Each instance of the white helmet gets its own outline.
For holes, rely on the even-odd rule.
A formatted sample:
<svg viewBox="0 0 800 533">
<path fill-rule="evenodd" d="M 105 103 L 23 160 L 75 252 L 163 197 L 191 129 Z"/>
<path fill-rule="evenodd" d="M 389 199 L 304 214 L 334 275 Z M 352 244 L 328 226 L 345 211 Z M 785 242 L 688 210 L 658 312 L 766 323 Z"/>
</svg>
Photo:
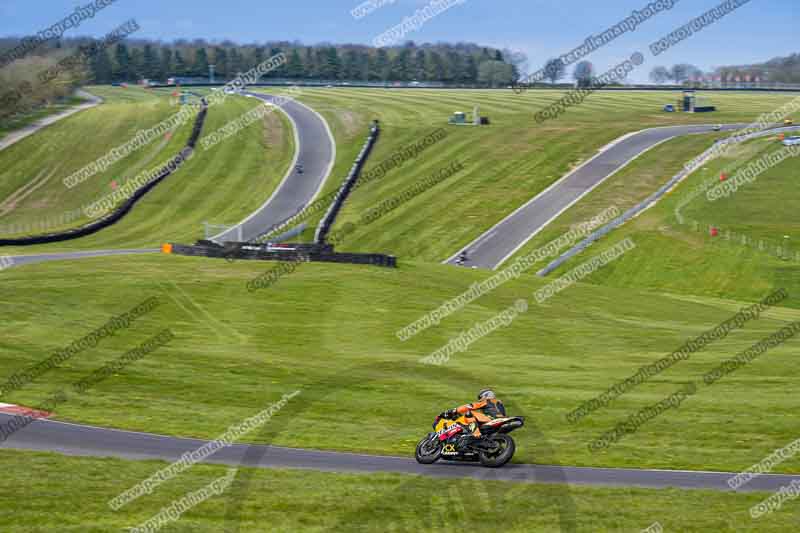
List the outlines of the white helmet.
<svg viewBox="0 0 800 533">
<path fill-rule="evenodd" d="M 482 389 L 478 394 L 478 400 L 492 399 L 496 398 L 495 394 L 492 390 L 487 388 L 488 389 Z"/>
</svg>

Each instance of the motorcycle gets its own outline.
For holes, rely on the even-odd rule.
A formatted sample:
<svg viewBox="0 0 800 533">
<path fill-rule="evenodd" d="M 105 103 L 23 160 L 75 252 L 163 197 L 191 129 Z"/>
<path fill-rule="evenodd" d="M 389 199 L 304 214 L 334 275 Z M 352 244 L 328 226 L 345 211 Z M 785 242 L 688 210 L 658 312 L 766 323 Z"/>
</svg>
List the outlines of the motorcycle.
<svg viewBox="0 0 800 533">
<path fill-rule="evenodd" d="M 513 456 L 516 446 L 514 441 L 508 433 L 524 425 L 524 417 L 507 417 L 494 419 L 479 426 L 481 437 L 477 440 L 460 423 L 446 418 L 441 414 L 436 417 L 433 426 L 434 430 L 419 442 L 416 448 L 415 457 L 419 464 L 432 464 L 439 460 L 477 462 L 486 467 L 496 468 L 505 465 Z"/>
</svg>

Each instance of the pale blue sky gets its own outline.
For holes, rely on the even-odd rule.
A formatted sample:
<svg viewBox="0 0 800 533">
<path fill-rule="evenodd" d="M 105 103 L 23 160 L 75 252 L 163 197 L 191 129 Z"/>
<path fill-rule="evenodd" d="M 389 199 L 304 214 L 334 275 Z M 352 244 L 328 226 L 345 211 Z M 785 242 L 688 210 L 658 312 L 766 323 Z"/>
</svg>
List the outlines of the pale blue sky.
<svg viewBox="0 0 800 533">
<path fill-rule="evenodd" d="M 357 21 L 349 12 L 362 2 L 358 0 L 311 0 L 277 1 L 227 0 L 220 2 L 205 0 L 118 0 L 69 35 L 85 34 L 99 36 L 129 18 L 135 18 L 142 28 L 136 36 L 168 40 L 179 38 L 229 39 L 241 43 L 272 40 L 298 40 L 304 43 L 333 42 L 369 43 L 376 36 L 427 4 L 429 0 L 398 0 Z M 528 54 L 534 71 L 548 58 L 568 52 L 591 34 L 599 33 L 648 4 L 650 0 L 464 0 L 405 37 L 419 42 L 466 41 L 503 48 L 519 49 Z M 680 0 L 671 10 L 663 12 L 588 57 L 601 72 L 637 51 L 645 52 L 646 64 L 630 77 L 636 81 L 644 81 L 648 72 L 656 65 L 689 62 L 705 69 L 723 65 L 756 62 L 796 52 L 797 0 L 753 0 L 722 20 L 655 59 L 647 50 L 650 43 L 718 4 L 722 0 Z M 71 12 L 75 6 L 87 4 L 90 0 L 0 0 L 0 35 L 19 35 L 32 34 L 53 24 Z"/>
</svg>

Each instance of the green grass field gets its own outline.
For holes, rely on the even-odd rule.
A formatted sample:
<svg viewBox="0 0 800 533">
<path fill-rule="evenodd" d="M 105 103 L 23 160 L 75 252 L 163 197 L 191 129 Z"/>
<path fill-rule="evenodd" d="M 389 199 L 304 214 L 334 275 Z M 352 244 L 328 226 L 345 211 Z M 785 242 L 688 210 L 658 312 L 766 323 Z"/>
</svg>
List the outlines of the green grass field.
<svg viewBox="0 0 800 533">
<path fill-rule="evenodd" d="M 780 307 L 640 386 L 577 424 L 566 422 L 567 413 L 635 370 L 678 349 L 685 341 L 732 317 L 744 302 L 584 284 L 567 289 L 541 306 L 532 302 L 532 293 L 545 282 L 525 276 L 500 288 L 407 342 L 400 342 L 393 333 L 487 275 L 478 271 L 456 271 L 448 266 L 404 263 L 398 270 L 338 265 L 305 264 L 270 288 L 250 293 L 244 284 L 272 266 L 253 262 L 226 262 L 168 256 L 54 262 L 2 271 L 4 288 L 15 296 L 0 303 L 5 322 L 0 352 L 4 377 L 31 365 L 150 296 L 159 296 L 165 304 L 134 325 L 0 401 L 36 406 L 57 389 L 64 388 L 168 326 L 176 340 L 84 395 L 75 395 L 56 410 L 59 419 L 158 433 L 212 438 L 233 423 L 256 413 L 285 393 L 300 389 L 304 393 L 266 434 L 250 436 L 255 441 L 305 447 L 409 455 L 437 412 L 472 399 L 474 391 L 490 383 L 507 401 L 511 411 L 531 417 L 533 428 L 519 432 L 518 461 L 584 465 L 733 470 L 745 467 L 796 438 L 792 412 L 793 343 L 781 346 L 712 388 L 703 388 L 692 400 L 658 418 L 603 453 L 589 453 L 588 443 L 640 408 L 663 399 L 688 380 L 697 380 L 720 362 L 799 317 L 800 312 Z M 520 298 L 531 299 L 531 309 L 510 325 L 477 342 L 440 368 L 417 362 L 478 321 L 490 318 Z M 797 471 L 800 458 L 781 464 L 780 471 Z M 738 437 L 731 440 L 729 423 L 735 419 Z"/>
<path fill-rule="evenodd" d="M 468 527 L 471 531 L 556 532 L 638 532 L 657 522 L 667 531 L 697 532 L 724 531 L 779 533 L 798 529 L 798 516 L 787 507 L 757 520 L 751 519 L 747 511 L 769 495 L 762 493 L 731 494 L 706 491 L 652 490 L 617 488 L 562 487 L 547 485 L 508 484 L 488 481 L 442 480 L 393 474 L 355 475 L 305 471 L 240 469 L 235 482 L 225 492 L 200 503 L 164 529 L 176 532 L 218 532 L 227 524 L 223 520 L 234 501 L 242 504 L 231 520 L 245 531 L 296 532 L 352 531 L 371 532 L 429 531 Z M 5 479 L 17 489 L 0 494 L 4 514 L 4 530 L 11 533 L 52 531 L 77 532 L 117 531 L 143 523 L 171 503 L 227 474 L 227 467 L 198 465 L 115 513 L 106 506 L 108 501 L 165 465 L 154 461 L 136 462 L 106 459 L 74 458 L 48 454 L 5 451 L 0 457 Z"/>
<path fill-rule="evenodd" d="M 138 130 L 152 127 L 175 112 L 166 99 L 137 88 L 127 89 L 97 88 L 97 95 L 107 99 L 104 104 L 63 120 L 0 152 L 3 170 L 0 176 L 0 197 L 4 208 L 0 221 L 5 226 L 18 226 L 22 233 L 33 234 L 40 224 L 59 228 L 79 225 L 86 222 L 87 218 L 64 222 L 60 220 L 62 214 L 76 209 L 112 191 L 110 183 L 115 180 L 121 183 L 148 167 L 157 164 L 155 160 L 169 153 L 176 153 L 186 141 L 191 125 L 184 125 L 171 140 L 158 139 L 127 157 L 103 172 L 72 188 L 67 188 L 61 180 L 132 138 Z"/>
<path fill-rule="evenodd" d="M 64 120 L 0 153 L 0 161 L 10 162 L 0 175 L 0 199 L 11 196 L 44 168 L 49 174 L 41 185 L 17 201 L 15 206 L 0 218 L 0 227 L 13 230 L 17 226 L 37 235 L 39 222 L 58 221 L 60 215 L 93 202 L 112 192 L 111 182 L 123 183 L 142 171 L 161 166 L 184 147 L 192 126 L 192 121 L 187 122 L 169 139 L 156 140 L 80 185 L 67 189 L 61 181 L 72 172 L 132 138 L 139 129 L 152 127 L 176 112 L 167 92 L 150 92 L 140 89 L 104 89 L 94 89 L 107 103 Z M 78 240 L 42 246 L 6 248 L 5 253 L 34 253 L 44 251 L 155 246 L 168 241 L 193 241 L 203 237 L 203 222 L 234 224 L 245 218 L 265 201 L 281 181 L 293 157 L 294 143 L 290 125 L 282 113 L 271 113 L 261 122 L 250 125 L 247 131 L 206 150 L 199 145 L 193 157 L 176 172 L 148 193 L 125 218 L 112 228 Z M 256 106 L 256 101 L 242 98 L 228 98 L 225 103 L 210 110 L 201 139 Z M 85 224 L 90 219 L 82 216 L 76 220 L 53 226 L 50 230 Z M 63 153 L 71 155 L 64 161 Z"/>
<path fill-rule="evenodd" d="M 800 229 L 794 216 L 800 199 L 796 177 L 800 167 L 800 161 L 790 159 L 760 175 L 755 184 L 745 186 L 730 197 L 711 202 L 704 195 L 694 196 L 692 192 L 707 180 L 716 185 L 723 170 L 730 176 L 740 167 L 762 154 L 776 149 L 780 146 L 773 138 L 747 142 L 723 158 L 712 161 L 685 180 L 659 203 L 594 246 L 591 251 L 596 252 L 625 237 L 632 237 L 640 253 L 627 255 L 592 278 L 593 282 L 618 287 L 634 287 L 678 294 L 733 298 L 755 301 L 775 287 L 786 288 L 790 296 L 782 305 L 800 309 Z M 613 204 L 623 210 L 642 200 L 680 170 L 682 165 L 710 145 L 711 137 L 696 138 L 692 136 L 671 141 L 653 149 L 599 187 L 590 195 L 563 215 L 515 255 L 526 254 L 568 231 L 570 225 L 587 220 Z M 555 277 L 578 265 L 581 261 L 580 255 L 550 275 Z M 719 229 L 719 235 L 713 238 L 709 230 L 712 226 Z M 674 212 L 682 206 L 683 224 Z"/>
<path fill-rule="evenodd" d="M 413 185 L 417 181 L 458 160 L 466 169 L 366 227 L 356 230 L 343 250 L 392 253 L 403 258 L 438 262 L 446 259 L 611 141 L 629 132 L 651 127 L 692 123 L 751 122 L 759 115 L 789 102 L 795 94 L 754 95 L 730 93 L 709 94 L 721 111 L 712 115 L 661 112 L 664 103 L 676 101 L 678 93 L 598 92 L 557 119 L 538 125 L 533 113 L 561 97 L 560 91 L 531 91 L 519 96 L 510 91 L 364 90 L 338 89 L 304 89 L 300 99 L 320 112 L 331 125 L 337 144 L 337 165 L 328 189 L 338 187 L 365 139 L 370 120 L 379 118 L 383 132 L 366 169 L 437 128 L 444 127 L 449 135 L 410 164 L 389 171 L 384 178 L 356 190 L 346 204 L 334 228 L 356 221 L 365 210 Z M 492 126 L 479 128 L 447 126 L 447 120 L 454 110 L 470 111 L 479 103 L 482 115 L 491 117 Z"/>
<path fill-rule="evenodd" d="M 800 264 L 724 237 L 727 229 L 774 245 L 797 242 L 797 161 L 786 161 L 731 197 L 711 203 L 700 196 L 684 209 L 688 223 L 679 224 L 673 210 L 693 188 L 765 150 L 768 140 L 749 143 L 687 179 L 664 200 L 545 279 L 528 274 L 501 287 L 404 343 L 394 333 L 492 274 L 440 265 L 441 261 L 618 136 L 647 127 L 690 122 L 748 122 L 788 101 L 793 95 L 714 94 L 721 112 L 711 117 L 659 112 L 673 96 L 653 93 L 598 93 L 556 120 L 537 126 L 532 114 L 559 96 L 555 91 L 531 91 L 522 96 L 496 91 L 403 91 L 306 89 L 300 99 L 323 114 L 338 141 L 336 167 L 324 190 L 335 190 L 348 170 L 374 117 L 382 121 L 383 133 L 367 168 L 445 123 L 451 112 L 477 104 L 493 121 L 489 128 L 447 128 L 448 137 L 411 162 L 353 193 L 335 227 L 357 220 L 362 213 L 457 159 L 466 169 L 348 237 L 340 249 L 397 254 L 399 269 L 304 263 L 269 288 L 248 293 L 246 283 L 275 266 L 271 263 L 219 261 L 160 255 L 53 262 L 0 271 L 7 298 L 0 300 L 0 383 L 152 295 L 164 304 L 129 328 L 0 400 L 34 406 L 167 327 L 176 339 L 81 396 L 73 393 L 56 411 L 56 419 L 165 434 L 211 438 L 294 390 L 303 391 L 260 432 L 246 441 L 300 447 L 408 456 L 438 411 L 472 400 L 476 390 L 491 384 L 514 414 L 526 415 L 530 423 L 516 434 L 518 462 L 546 464 L 740 471 L 796 439 L 794 387 L 798 339 L 793 339 L 711 387 L 700 385 L 696 395 L 600 453 L 589 452 L 587 444 L 637 411 L 660 400 L 800 316 Z M 1 250 L 5 253 L 142 246 L 198 238 L 202 221 L 234 223 L 262 203 L 281 178 L 293 151 L 289 126 L 281 114 L 268 127 L 251 129 L 208 154 L 201 153 L 154 191 L 115 230 L 65 244 Z M 245 529 L 319 530 L 357 519 L 363 531 L 386 530 L 386 521 L 423 520 L 439 493 L 474 489 L 469 481 L 265 471 L 254 474 L 256 487 L 273 487 L 269 498 L 249 497 L 245 507 Z M 152 464 L 4 452 L 0 459 L 26 496 L 19 528 L 77 527 L 96 516 L 98 531 L 124 527 L 149 517 L 175 496 L 224 474 L 224 468 L 196 467 L 190 480 L 117 516 L 104 509 L 103 497 L 149 474 Z M 793 507 L 753 523 L 746 510 L 765 495 L 572 488 L 581 531 L 639 531 L 659 520 L 665 531 L 790 531 L 799 527 Z M 518 252 L 527 253 L 613 205 L 623 210 L 646 197 L 713 141 L 715 134 L 674 139 L 648 152 L 593 191 Z M 131 117 L 169 107 L 162 99 L 133 90 L 19 143 L 28 147 L 0 190 L 11 195 L 29 173 L 58 160 L 47 146 L 65 147 L 73 127 L 86 134 L 112 105 L 117 139 Z M 725 320 L 777 288 L 787 288 L 788 300 L 573 425 L 565 419 L 570 411 Z M 530 310 L 437 368 L 418 361 L 478 322 L 492 317 L 522 297 L 530 301 Z M 532 301 L 536 289 L 627 236 L 637 244 L 633 251 L 541 305 Z M 557 531 L 553 510 L 530 513 L 555 496 L 554 487 L 535 486 L 499 509 L 515 517 L 513 531 Z M 71 483 L 95 492 L 82 517 L 74 515 L 75 499 L 58 501 L 50 523 L 35 524 L 42 492 Z M 216 500 L 187 515 L 174 531 L 217 531 L 222 508 Z M 237 98 L 209 116 L 208 132 L 244 111 L 252 102 Z M 29 197 L 58 199 L 53 179 Z M 36 208 L 22 203 L 12 216 L 34 221 Z M 22 466 L 56 476 L 50 489 Z M 777 466 L 775 472 L 800 472 L 800 457 Z M 345 512 L 363 501 L 370 513 Z M 707 234 L 709 224 L 724 230 L 716 239 Z M 77 167 L 86 162 L 86 154 L 70 161 Z"/>
<path fill-rule="evenodd" d="M 512 405 L 535 415 L 540 428 L 558 443 L 563 463 L 735 469 L 792 439 L 789 428 L 759 413 L 786 390 L 782 379 L 768 382 L 771 393 L 745 411 L 755 424 L 750 430 L 760 449 L 737 450 L 721 433 L 706 434 L 696 425 L 696 444 L 674 443 L 668 456 L 641 453 L 642 449 L 656 449 L 679 418 L 695 408 L 706 424 L 718 424 L 726 409 L 708 409 L 722 392 L 734 392 L 749 375 L 747 370 L 689 405 L 654 422 L 653 426 L 600 455 L 589 454 L 586 443 L 637 409 L 671 393 L 676 385 L 700 375 L 715 364 L 796 317 L 787 309 L 734 335 L 702 356 L 667 372 L 574 427 L 564 422 L 566 413 L 642 365 L 672 352 L 685 340 L 730 317 L 739 305 L 759 298 L 780 285 L 766 275 L 771 267 L 757 256 L 753 284 L 713 290 L 676 270 L 670 278 L 653 259 L 664 242 L 651 242 L 634 233 L 637 249 L 587 280 L 611 287 L 577 286 L 517 320 L 511 327 L 483 340 L 442 370 L 415 363 L 476 321 L 489 318 L 521 297 L 528 297 L 545 282 L 531 278 L 512 283 L 404 344 L 392 333 L 488 275 L 410 261 L 402 255 L 403 268 L 397 272 L 339 266 L 307 265 L 269 289 L 248 294 L 244 283 L 271 267 L 259 264 L 234 265 L 173 257 L 146 257 L 47 264 L 2 272 L 15 296 L 6 314 L 12 317 L 3 363 L 9 375 L 78 334 L 62 322 L 74 309 L 98 322 L 123 308 L 116 304 L 155 291 L 169 302 L 148 330 L 172 323 L 179 340 L 161 353 L 168 363 L 155 365 L 146 378 L 129 378 L 59 408 L 58 417 L 110 426 L 209 437 L 292 386 L 323 384 L 319 392 L 323 406 L 312 405 L 299 419 L 313 422 L 319 431 L 274 436 L 285 445 L 407 454 L 434 410 L 462 400 L 463 385 L 416 395 L 421 416 L 402 415 L 401 434 L 386 420 L 410 383 L 427 382 L 455 369 L 470 373 L 477 387 L 487 382 L 503 385 Z M 341 146 L 337 166 L 347 164 L 347 150 L 361 146 L 363 131 L 355 126 L 377 116 L 385 126 L 374 161 L 435 127 L 451 98 L 509 99 L 498 93 L 404 93 L 373 113 L 380 91 L 316 91 L 303 96 L 326 116 Z M 651 151 L 604 184 L 528 245 L 533 247 L 612 204 L 624 208 L 648 194 L 711 141 L 708 135 L 674 140 Z M 40 402 L 54 383 L 65 385 L 138 339 L 138 334 L 120 343 L 114 342 L 4 400 L 25 404 Z M 118 227 L 128 231 L 102 234 L 75 242 L 75 248 L 144 244 L 157 220 L 147 220 L 144 208 Z M 343 400 L 381 406 L 366 418 L 377 427 L 386 427 L 386 435 L 367 444 L 359 440 L 360 423 L 329 418 L 325 412 L 341 393 Z M 334 401 L 324 396 L 338 385 L 325 383 L 329 360 L 357 369 L 374 362 L 378 370 L 362 369 L 369 383 L 380 380 L 364 394 L 341 390 Z M 483 112 L 495 118 L 491 129 L 453 128 L 443 144 L 458 136 L 464 153 L 475 134 L 489 137 L 507 122 L 522 131 L 520 102 L 505 110 L 484 104 Z M 345 242 L 346 247 L 381 249 L 401 237 L 385 229 L 391 220 L 380 220 Z M 389 175 L 381 183 L 356 190 L 352 206 L 382 199 L 379 189 L 397 190 L 400 176 Z M 413 200 L 436 211 L 435 227 L 445 226 L 449 214 L 430 199 L 443 196 L 434 189 Z M 31 321 L 43 293 L 58 306 L 49 320 Z M 417 163 L 432 169 L 448 160 L 439 147 L 424 153 Z M 725 95 L 739 114 L 728 120 L 746 120 L 747 97 Z M 192 405 L 209 405 L 190 421 L 173 415 Z M 401 130 L 412 108 L 426 128 Z M 520 451 L 519 460 L 537 460 L 536 442 Z M 657 102 L 661 95 L 639 95 L 640 111 Z M 26 339 L 40 338 L 48 330 L 51 346 L 31 345 Z M 524 97 L 531 108 L 549 94 L 539 93 Z M 387 216 L 401 220 L 414 205 L 406 205 Z M 778 377 L 789 367 L 772 362 L 766 364 Z M 430 241 L 444 250 L 453 233 Z M 120 400 L 131 406 L 122 412 L 107 408 Z M 647 267 L 662 286 L 640 277 Z M 479 353 L 482 367 L 492 368 L 483 376 L 474 367 Z M 211 114 L 208 132 L 224 118 Z M 634 282 L 622 276 L 626 269 L 639 275 Z M 243 134 L 236 144 L 260 140 Z M 399 231 L 414 232 L 413 226 L 398 223 Z M 344 108 L 359 109 L 359 114 L 342 115 Z M 598 98 L 621 99 L 621 95 L 598 94 Z M 181 214 L 183 220 L 199 216 L 193 211 Z M 15 310 L 22 301 L 31 315 Z M 425 175 L 409 164 L 408 174 Z M 340 433 L 332 439 L 328 430 L 336 427 Z M 206 390 L 225 390 L 209 398 Z M 132 90 L 134 104 L 143 96 Z M 796 308 L 796 295 L 786 303 Z M 255 388 L 268 383 L 268 392 Z M 191 174 L 186 168 L 175 176 Z"/>
<path fill-rule="evenodd" d="M 41 107 L 29 112 L 23 113 L 18 113 L 10 117 L 0 120 L 0 141 L 8 134 L 12 132 L 25 127 L 37 121 L 59 113 L 85 102 L 82 98 L 76 97 L 70 97 L 58 102 Z"/>
</svg>

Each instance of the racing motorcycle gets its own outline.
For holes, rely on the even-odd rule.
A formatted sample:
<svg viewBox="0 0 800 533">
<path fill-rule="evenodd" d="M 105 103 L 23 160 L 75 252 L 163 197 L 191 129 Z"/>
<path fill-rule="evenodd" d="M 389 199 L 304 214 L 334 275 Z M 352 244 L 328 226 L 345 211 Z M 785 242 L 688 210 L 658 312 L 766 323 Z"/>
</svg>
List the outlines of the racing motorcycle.
<svg viewBox="0 0 800 533">
<path fill-rule="evenodd" d="M 415 457 L 420 464 L 432 464 L 439 460 L 477 462 L 484 466 L 496 468 L 504 465 L 511 460 L 515 451 L 515 442 L 508 433 L 524 425 L 524 417 L 512 417 L 498 418 L 480 425 L 481 438 L 475 439 L 465 427 L 457 422 L 446 418 L 441 414 L 436 417 L 433 426 L 434 430 L 419 442 L 416 448 Z"/>
</svg>

